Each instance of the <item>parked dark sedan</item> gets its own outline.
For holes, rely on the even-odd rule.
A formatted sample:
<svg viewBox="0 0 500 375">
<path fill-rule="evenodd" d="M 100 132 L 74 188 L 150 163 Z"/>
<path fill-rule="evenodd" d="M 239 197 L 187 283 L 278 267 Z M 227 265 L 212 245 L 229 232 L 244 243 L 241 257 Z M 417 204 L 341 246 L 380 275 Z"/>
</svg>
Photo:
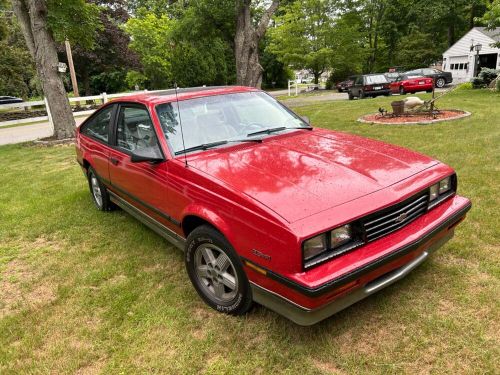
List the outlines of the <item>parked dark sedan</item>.
<svg viewBox="0 0 500 375">
<path fill-rule="evenodd" d="M 362 99 L 366 97 L 375 97 L 381 95 L 389 96 L 391 93 L 389 81 L 387 79 L 384 74 L 380 73 L 381 74 L 372 74 L 362 75 L 356 76 L 353 85 L 348 89 L 349 100 L 351 100 L 355 97 Z"/>
<path fill-rule="evenodd" d="M 0 105 L 6 104 L 21 103 L 23 102 L 23 99 L 17 98 L 18 97 L 6 96 L 0 96 Z"/>
<path fill-rule="evenodd" d="M 347 92 L 349 88 L 350 87 L 351 87 L 354 81 L 355 77 L 356 76 L 352 76 L 347 79 L 347 80 L 340 82 L 336 84 L 336 89 L 337 87 L 338 92 Z"/>
<path fill-rule="evenodd" d="M 438 69 L 428 68 L 424 68 L 420 69 L 417 69 L 406 72 L 405 74 L 412 76 L 419 76 L 433 78 L 435 82 L 435 86 L 439 88 L 443 87 L 447 84 L 452 83 L 453 80 L 451 72 L 445 72 Z"/>
</svg>

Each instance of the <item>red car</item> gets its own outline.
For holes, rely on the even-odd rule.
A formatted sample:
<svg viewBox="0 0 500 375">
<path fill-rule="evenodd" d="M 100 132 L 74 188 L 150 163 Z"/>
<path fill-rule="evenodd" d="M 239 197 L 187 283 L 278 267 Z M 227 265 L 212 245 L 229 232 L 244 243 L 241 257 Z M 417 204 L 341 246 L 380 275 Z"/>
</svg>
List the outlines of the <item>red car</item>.
<svg viewBox="0 0 500 375">
<path fill-rule="evenodd" d="M 316 128 L 265 93 L 253 88 L 241 87 L 189 89 L 131 96 L 108 103 L 98 110 L 77 129 L 76 138 L 77 159 L 88 181 L 93 200 L 99 210 L 108 211 L 119 206 L 183 250 L 188 274 L 200 297 L 211 307 L 221 312 L 237 315 L 247 312 L 254 301 L 271 309 L 302 325 L 313 324 L 401 279 L 453 236 L 455 227 L 465 216 L 471 205 L 469 200 L 457 195 L 457 178 L 453 169 L 438 161 L 403 148 L 345 133 Z"/>
<path fill-rule="evenodd" d="M 392 93 L 399 93 L 400 95 L 404 95 L 408 93 L 415 93 L 421 91 L 432 92 L 433 88 L 433 79 L 425 77 L 417 76 L 404 75 L 400 75 L 396 80 L 390 83 L 390 88 Z"/>
</svg>

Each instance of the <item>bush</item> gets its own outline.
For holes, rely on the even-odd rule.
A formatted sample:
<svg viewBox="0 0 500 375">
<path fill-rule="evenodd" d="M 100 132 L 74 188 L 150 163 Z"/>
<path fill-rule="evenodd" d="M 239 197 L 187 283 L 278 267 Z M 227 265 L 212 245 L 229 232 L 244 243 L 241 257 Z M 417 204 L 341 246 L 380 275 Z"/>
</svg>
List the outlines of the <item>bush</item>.
<svg viewBox="0 0 500 375">
<path fill-rule="evenodd" d="M 496 85 L 496 91 L 500 92 L 500 77 L 498 80 L 497 78 Z"/>
<path fill-rule="evenodd" d="M 481 71 L 478 76 L 483 82 L 485 86 L 487 86 L 500 74 L 500 70 L 486 68 L 482 68 Z"/>
<path fill-rule="evenodd" d="M 473 89 L 473 83 L 471 82 L 465 82 L 467 83 L 463 83 L 459 85 L 457 89 L 460 90 L 468 90 Z"/>
<path fill-rule="evenodd" d="M 486 87 L 486 86 L 482 78 L 478 77 L 473 77 L 471 81 L 472 87 L 475 89 L 482 88 Z"/>
</svg>

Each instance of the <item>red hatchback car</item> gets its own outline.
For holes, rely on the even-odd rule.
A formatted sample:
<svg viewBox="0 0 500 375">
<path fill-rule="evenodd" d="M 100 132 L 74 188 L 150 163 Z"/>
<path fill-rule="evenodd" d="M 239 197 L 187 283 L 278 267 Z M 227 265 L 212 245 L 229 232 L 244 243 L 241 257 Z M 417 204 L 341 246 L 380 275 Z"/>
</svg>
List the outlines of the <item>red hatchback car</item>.
<svg viewBox="0 0 500 375">
<path fill-rule="evenodd" d="M 245 87 L 187 89 L 162 93 L 131 96 L 108 103 L 98 110 L 77 129 L 76 148 L 78 160 L 88 181 L 93 200 L 98 209 L 107 211 L 119 206 L 183 250 L 188 274 L 200 297 L 210 306 L 218 311 L 238 315 L 247 312 L 254 301 L 271 309 L 302 325 L 313 324 L 401 279 L 453 236 L 455 227 L 465 216 L 471 205 L 469 200 L 457 195 L 457 178 L 453 169 L 433 159 L 399 147 L 345 133 L 316 128 L 262 91 Z"/>
<path fill-rule="evenodd" d="M 400 95 L 404 95 L 408 93 L 415 93 L 421 91 L 425 91 L 429 93 L 433 91 L 433 79 L 425 77 L 418 76 L 404 75 L 400 75 L 396 80 L 390 83 L 390 88 L 392 93 L 399 93 Z"/>
</svg>

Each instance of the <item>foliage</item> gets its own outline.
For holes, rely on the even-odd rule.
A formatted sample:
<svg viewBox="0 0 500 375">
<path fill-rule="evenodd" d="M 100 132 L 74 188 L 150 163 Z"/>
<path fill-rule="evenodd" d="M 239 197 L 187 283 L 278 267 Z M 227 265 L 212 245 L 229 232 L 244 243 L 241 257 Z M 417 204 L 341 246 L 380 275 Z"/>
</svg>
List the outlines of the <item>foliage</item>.
<svg viewBox="0 0 500 375">
<path fill-rule="evenodd" d="M 468 90 L 473 89 L 473 85 L 472 82 L 467 82 L 460 84 L 457 89 L 458 90 Z"/>
<path fill-rule="evenodd" d="M 273 53 L 284 63 L 289 65 L 295 69 L 309 69 L 314 75 L 317 84 L 319 76 L 330 68 L 335 53 L 332 47 L 334 24 L 332 17 L 333 7 L 331 1 L 315 0 L 305 0 L 287 5 L 283 10 L 282 14 L 275 17 L 276 27 L 269 30 L 270 41 L 268 47 L 269 52 Z"/>
<path fill-rule="evenodd" d="M 500 70 L 498 70 L 487 68 L 482 68 L 481 71 L 478 76 L 486 86 L 490 84 L 493 80 L 497 78 L 497 77 L 500 73 Z"/>
<path fill-rule="evenodd" d="M 396 54 L 396 59 L 397 65 L 403 66 L 407 70 L 424 67 L 428 66 L 441 58 L 442 49 L 438 49 L 428 41 L 431 40 L 433 35 L 416 31 L 409 35 L 402 37 L 400 41 L 401 47 Z"/>
<path fill-rule="evenodd" d="M 487 11 L 481 19 L 481 21 L 485 23 L 489 29 L 493 29 L 499 27 L 500 27 L 500 0 L 494 0 L 489 4 L 488 5 L 488 9 Z M 496 46 L 500 48 L 500 42 L 496 42 Z"/>
<path fill-rule="evenodd" d="M 481 88 L 487 87 L 486 86 L 486 85 L 482 78 L 478 77 L 473 77 L 471 80 L 472 87 L 476 89 Z"/>
<path fill-rule="evenodd" d="M 16 20 L 14 17 L 10 17 L 8 11 L 10 11 L 10 3 L 6 0 L 0 0 L 0 96 L 5 95 L 27 98 L 35 93 L 36 87 L 34 90 L 30 84 L 35 75 L 35 69 Z"/>
<path fill-rule="evenodd" d="M 80 90 L 84 92 L 88 95 L 96 94 L 102 92 L 103 83 L 102 78 L 106 76 L 111 76 L 115 80 L 121 77 L 124 81 L 120 82 L 115 81 L 108 87 L 128 87 L 125 77 L 124 71 L 133 70 L 139 71 L 141 68 L 138 55 L 129 48 L 130 39 L 129 35 L 125 33 L 122 26 L 129 17 L 126 6 L 123 0 L 111 1 L 93 0 L 96 6 L 100 7 L 99 22 L 102 26 L 102 30 L 98 32 L 94 40 L 93 49 L 85 48 L 79 45 L 72 46 L 74 63 Z M 62 62 L 66 60 L 66 52 L 64 46 L 59 47 L 59 58 Z M 101 77 L 92 78 L 97 75 Z"/>
<path fill-rule="evenodd" d="M 67 39 L 74 44 L 90 49 L 94 46 L 94 41 L 97 34 L 102 30 L 102 26 L 99 20 L 99 15 L 100 11 L 97 5 L 81 0 L 47 0 L 48 14 L 47 21 L 49 26 L 56 41 L 61 42 Z"/>
<path fill-rule="evenodd" d="M 183 87 L 192 86 L 229 84 L 235 81 L 234 57 L 231 45 L 234 28 L 234 5 L 229 0 L 218 2 L 218 6 L 213 6 L 211 0 L 193 2 L 187 7 L 170 5 L 169 11 L 179 17 L 174 17 L 164 14 L 159 15 L 147 8 L 139 8 L 135 17 L 127 21 L 125 28 L 132 38 L 130 47 L 140 55 L 141 62 L 144 67 L 144 74 L 148 79 L 150 88 L 163 88 L 171 86 L 175 83 Z"/>
<path fill-rule="evenodd" d="M 496 91 L 499 92 L 500 92 L 500 78 L 497 78 L 496 83 Z"/>
<path fill-rule="evenodd" d="M 125 80 L 128 89 L 134 89 L 138 88 L 140 89 L 144 89 L 148 83 L 148 79 L 145 75 L 138 71 L 134 70 L 131 70 L 127 72 Z"/>
<path fill-rule="evenodd" d="M 140 57 L 144 69 L 144 73 L 148 78 L 152 88 L 164 88 L 170 86 L 173 80 L 171 68 L 172 57 L 172 31 L 175 21 L 170 19 L 167 15 L 158 16 L 152 13 L 148 13 L 141 17 L 134 18 L 130 18 L 125 25 L 125 29 L 132 39 L 129 47 L 136 52 Z"/>
</svg>

